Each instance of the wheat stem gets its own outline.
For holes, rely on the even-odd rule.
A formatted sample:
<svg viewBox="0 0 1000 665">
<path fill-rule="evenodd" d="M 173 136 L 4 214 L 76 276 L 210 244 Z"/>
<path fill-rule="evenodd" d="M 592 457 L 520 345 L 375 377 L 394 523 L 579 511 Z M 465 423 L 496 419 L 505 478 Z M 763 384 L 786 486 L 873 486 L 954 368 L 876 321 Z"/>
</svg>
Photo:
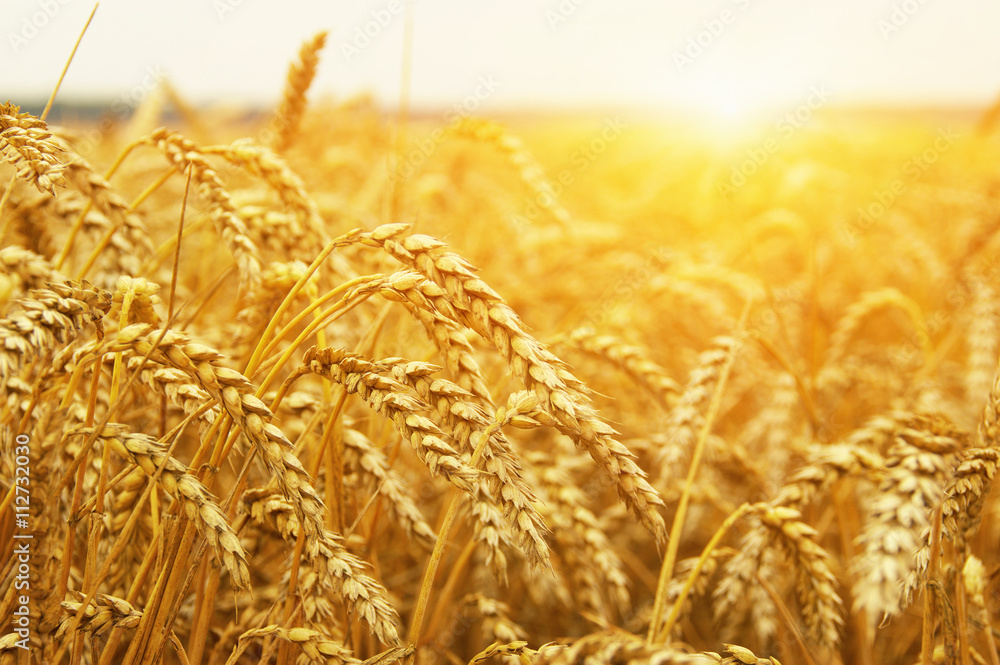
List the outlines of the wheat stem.
<svg viewBox="0 0 1000 665">
<path fill-rule="evenodd" d="M 687 514 L 687 509 L 691 494 L 705 448 L 705 444 L 721 405 L 721 400 L 738 348 L 734 345 L 724 362 L 717 382 L 696 443 L 685 484 L 675 515 L 665 557 L 661 568 L 647 640 L 650 645 L 661 644 L 665 636 L 661 627 L 669 583 L 673 576 L 673 570 L 681 541 L 681 536 Z M 741 332 L 753 301 L 747 300 L 737 328 L 737 334 Z"/>
</svg>

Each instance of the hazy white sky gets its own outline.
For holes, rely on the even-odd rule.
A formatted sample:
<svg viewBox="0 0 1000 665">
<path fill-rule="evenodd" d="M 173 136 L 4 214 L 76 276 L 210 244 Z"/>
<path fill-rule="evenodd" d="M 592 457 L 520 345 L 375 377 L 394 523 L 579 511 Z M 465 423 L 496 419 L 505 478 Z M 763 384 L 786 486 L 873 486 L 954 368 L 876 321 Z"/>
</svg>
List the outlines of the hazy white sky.
<svg viewBox="0 0 1000 665">
<path fill-rule="evenodd" d="M 416 107 L 450 107 L 477 92 L 483 99 L 480 111 L 542 106 L 671 105 L 733 111 L 803 103 L 821 85 L 832 102 L 990 103 L 1000 92 L 1000 3 L 987 0 L 510 0 L 413 0 L 412 98 Z M 406 0 L 319 1 L 211 0 L 103 0 L 65 81 L 61 99 L 114 99 L 130 93 L 151 72 L 165 72 L 182 94 L 194 100 L 272 101 L 279 97 L 286 69 L 302 41 L 322 28 L 330 31 L 317 84 L 319 90 L 341 98 L 368 89 L 386 106 L 398 101 Z M 0 98 L 18 102 L 47 96 L 93 3 L 88 0 L 0 0 Z"/>
</svg>

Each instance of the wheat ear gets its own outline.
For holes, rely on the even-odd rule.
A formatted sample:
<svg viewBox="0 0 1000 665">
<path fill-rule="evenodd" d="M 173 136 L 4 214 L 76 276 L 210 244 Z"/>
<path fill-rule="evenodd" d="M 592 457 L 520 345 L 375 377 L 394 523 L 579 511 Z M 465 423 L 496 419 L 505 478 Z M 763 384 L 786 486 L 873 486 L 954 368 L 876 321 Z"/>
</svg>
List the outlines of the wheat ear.
<svg viewBox="0 0 1000 665">
<path fill-rule="evenodd" d="M 587 390 L 582 383 L 566 370 L 564 364 L 527 333 L 518 317 L 496 292 L 475 275 L 474 268 L 459 255 L 444 251 L 445 243 L 425 235 L 403 235 L 408 227 L 403 224 L 389 224 L 363 235 L 364 242 L 380 247 L 399 261 L 415 269 L 444 291 L 458 321 L 493 343 L 507 361 L 515 375 L 539 398 L 543 411 L 551 416 L 550 424 L 572 438 L 577 445 L 587 451 L 614 483 L 622 500 L 659 542 L 665 539 L 665 524 L 657 509 L 663 502 L 635 461 L 632 453 L 613 437 L 616 431 L 600 419 L 591 404 Z"/>
<path fill-rule="evenodd" d="M 138 465 L 151 478 L 162 464 L 164 468 L 159 478 L 160 485 L 181 503 L 184 514 L 195 523 L 199 531 L 207 540 L 232 577 L 236 589 L 250 591 L 250 576 L 246 553 L 224 513 L 210 493 L 196 477 L 190 474 L 187 466 L 166 453 L 165 446 L 148 435 L 132 432 L 122 425 L 110 423 L 99 433 L 99 439 L 111 447 L 114 452 Z M 88 428 L 79 428 L 71 434 L 89 434 L 93 431 Z"/>
<path fill-rule="evenodd" d="M 82 611 L 86 617 L 77 625 L 77 631 L 90 633 L 95 636 L 99 636 L 111 629 L 132 629 L 138 625 L 143 613 L 137 609 L 124 599 L 100 593 L 95 598 L 92 604 L 84 610 L 80 602 L 63 601 L 62 606 L 69 616 L 61 622 L 55 636 L 58 639 L 65 633 L 73 618 Z M 82 594 L 77 594 L 82 601 Z"/>
<path fill-rule="evenodd" d="M 522 468 L 514 450 L 501 431 L 495 430 L 484 445 L 481 467 L 486 473 L 491 493 L 502 508 L 504 517 L 518 536 L 521 549 L 530 565 L 548 568 L 548 549 L 543 538 L 547 529 L 534 504 L 538 501 L 523 478 Z M 393 358 L 391 365 L 394 378 L 413 387 L 419 397 L 428 403 L 466 451 L 470 452 L 476 447 L 471 440 L 474 433 L 490 430 L 493 421 L 480 406 L 471 401 L 473 395 L 452 382 L 432 376 L 439 368 L 426 363 L 397 361 Z M 390 360 L 382 360 L 383 364 L 390 364 Z"/>
<path fill-rule="evenodd" d="M 273 637 L 297 645 L 302 651 L 308 662 L 332 665 L 350 665 L 360 663 L 341 642 L 330 639 L 318 631 L 300 627 L 292 628 L 283 628 L 273 624 L 268 626 L 249 630 L 240 635 L 238 645 L 229 659 L 226 665 L 236 665 L 247 648 L 251 640 L 262 637 Z"/>
<path fill-rule="evenodd" d="M 319 53 L 324 46 L 327 35 L 327 31 L 321 31 L 303 44 L 299 52 L 298 61 L 290 64 L 281 103 L 275 113 L 272 125 L 277 125 L 280 129 L 274 137 L 272 145 L 277 152 L 284 152 L 298 135 L 302 117 L 306 104 L 306 95 L 316 73 L 319 62 Z"/>
<path fill-rule="evenodd" d="M 434 475 L 440 474 L 460 489 L 470 493 L 479 477 L 477 472 L 470 468 L 446 441 L 444 433 L 431 421 L 418 413 L 429 408 L 425 403 L 410 394 L 407 388 L 396 381 L 378 374 L 378 366 L 355 355 L 339 349 L 312 347 L 306 354 L 297 373 L 311 372 L 343 385 L 348 392 L 358 394 L 374 410 L 383 414 L 392 421 L 404 439 L 410 443 L 421 460 Z"/>
<path fill-rule="evenodd" d="M 147 143 L 159 149 L 177 170 L 181 172 L 191 169 L 192 179 L 198 190 L 209 202 L 211 216 L 221 236 L 237 263 L 241 286 L 251 292 L 255 291 L 260 282 L 261 265 L 256 246 L 250 238 L 246 226 L 240 218 L 222 182 L 203 154 L 194 143 L 175 132 L 162 128 L 155 131 L 146 139 Z"/>
<path fill-rule="evenodd" d="M 65 186 L 62 160 L 63 148 L 49 131 L 45 122 L 27 113 L 20 113 L 20 107 L 8 103 L 0 105 L 0 155 L 17 169 L 17 175 L 29 182 L 39 190 L 54 195 L 54 186 Z"/>
<path fill-rule="evenodd" d="M 372 629 L 373 633 L 385 644 L 399 645 L 396 612 L 387 599 L 387 592 L 372 578 L 365 573 L 364 563 L 346 550 L 340 537 L 332 531 L 324 531 L 323 535 L 312 554 L 306 549 L 307 555 L 316 573 L 316 584 L 309 587 L 318 587 L 319 592 L 332 588 L 342 595 L 350 607 L 359 614 Z M 250 491 L 246 495 L 243 501 L 256 521 L 270 520 L 283 539 L 289 544 L 295 543 L 300 531 L 300 510 L 285 497 Z M 322 602 L 313 598 L 318 606 Z"/>
<path fill-rule="evenodd" d="M 282 492 L 294 508 L 298 522 L 305 531 L 305 555 L 316 562 L 321 581 L 327 584 L 337 584 L 366 620 L 380 640 L 389 644 L 398 643 L 394 610 L 384 599 L 385 592 L 372 580 L 370 585 L 359 585 L 355 578 L 353 569 L 344 565 L 341 555 L 346 553 L 334 534 L 325 528 L 325 507 L 309 476 L 293 452 L 293 447 L 279 428 L 270 422 L 274 414 L 254 393 L 254 385 L 241 373 L 218 365 L 223 355 L 204 345 L 191 342 L 187 335 L 179 331 L 151 332 L 147 324 L 137 324 L 120 330 L 110 350 L 115 351 L 131 350 L 138 355 L 147 355 L 156 362 L 183 371 L 215 399 L 245 434 L 259 454 L 268 470 L 275 477 Z"/>
<path fill-rule="evenodd" d="M 532 661 L 533 665 L 643 665 L 647 664 L 668 665 L 709 665 L 720 661 L 703 654 L 693 654 L 667 646 L 654 646 L 635 636 L 621 631 L 596 633 L 578 639 L 566 647 L 541 647 Z"/>
<path fill-rule="evenodd" d="M 934 423 L 921 419 L 912 423 L 915 427 L 904 427 L 895 434 L 895 443 L 885 464 L 885 475 L 877 496 L 871 504 L 871 520 L 859 539 L 866 549 L 856 563 L 855 610 L 864 613 L 871 630 L 883 617 L 890 618 L 899 614 L 904 597 L 904 584 L 919 565 L 914 556 L 921 546 L 921 533 L 930 526 L 931 513 L 943 499 L 943 488 L 947 466 L 945 456 L 958 450 L 960 444 L 955 438 L 935 433 Z"/>
<path fill-rule="evenodd" d="M 22 311 L 15 313 L 0 321 L 0 384 L 22 367 L 27 358 L 44 355 L 61 344 L 75 338 L 88 322 L 99 322 L 111 308 L 111 297 L 109 293 L 93 289 L 87 282 L 68 282 L 64 284 L 50 284 L 48 288 L 33 290 L 27 298 L 19 301 Z"/>
<path fill-rule="evenodd" d="M 612 335 L 599 335 L 593 328 L 585 327 L 573 331 L 564 339 L 567 344 L 591 355 L 604 359 L 626 373 L 640 386 L 646 389 L 663 408 L 670 408 L 676 401 L 681 392 L 679 386 L 668 374 L 666 370 L 653 361 L 647 349 L 629 344 Z"/>
</svg>

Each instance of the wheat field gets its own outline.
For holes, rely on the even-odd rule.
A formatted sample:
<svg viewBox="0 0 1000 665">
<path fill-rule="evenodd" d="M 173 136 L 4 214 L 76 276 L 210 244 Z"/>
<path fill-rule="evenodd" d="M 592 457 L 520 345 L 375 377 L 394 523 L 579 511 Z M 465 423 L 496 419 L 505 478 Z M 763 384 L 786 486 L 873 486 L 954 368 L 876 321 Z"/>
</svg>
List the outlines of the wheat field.
<svg viewBox="0 0 1000 665">
<path fill-rule="evenodd" d="M 1000 452 L 998 185 L 990 127 L 920 116 L 892 121 L 829 112 L 773 150 L 725 144 L 710 129 L 612 116 L 560 120 L 415 117 L 402 126 L 368 98 L 306 103 L 325 35 L 306 41 L 267 117 L 197 110 L 164 83 L 128 119 L 105 129 L 50 124 L 9 101 L 0 108 L 0 317 L 1 663 L 288 663 L 602 665 L 639 663 L 1000 664 L 993 624 L 1000 607 L 997 502 L 989 498 Z"/>
</svg>

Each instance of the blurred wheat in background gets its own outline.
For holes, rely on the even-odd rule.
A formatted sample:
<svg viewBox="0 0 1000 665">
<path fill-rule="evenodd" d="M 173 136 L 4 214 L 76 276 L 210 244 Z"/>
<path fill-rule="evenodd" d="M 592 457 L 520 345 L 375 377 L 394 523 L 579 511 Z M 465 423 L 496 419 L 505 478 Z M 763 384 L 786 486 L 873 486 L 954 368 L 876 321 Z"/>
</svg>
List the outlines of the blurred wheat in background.
<svg viewBox="0 0 1000 665">
<path fill-rule="evenodd" d="M 916 117 L 893 123 L 809 106 L 810 126 L 778 123 L 773 139 L 735 151 L 691 127 L 607 117 L 494 121 L 464 112 L 395 124 L 368 97 L 306 105 L 327 34 L 305 41 L 272 115 L 236 117 L 196 109 L 164 81 L 130 114 L 100 128 L 50 124 L 11 101 L 0 107 L 0 316 L 1 663 L 515 663 L 531 664 L 690 663 L 999 664 L 994 624 L 999 608 L 996 502 L 989 497 L 999 451 L 998 205 L 992 121 Z"/>
</svg>

